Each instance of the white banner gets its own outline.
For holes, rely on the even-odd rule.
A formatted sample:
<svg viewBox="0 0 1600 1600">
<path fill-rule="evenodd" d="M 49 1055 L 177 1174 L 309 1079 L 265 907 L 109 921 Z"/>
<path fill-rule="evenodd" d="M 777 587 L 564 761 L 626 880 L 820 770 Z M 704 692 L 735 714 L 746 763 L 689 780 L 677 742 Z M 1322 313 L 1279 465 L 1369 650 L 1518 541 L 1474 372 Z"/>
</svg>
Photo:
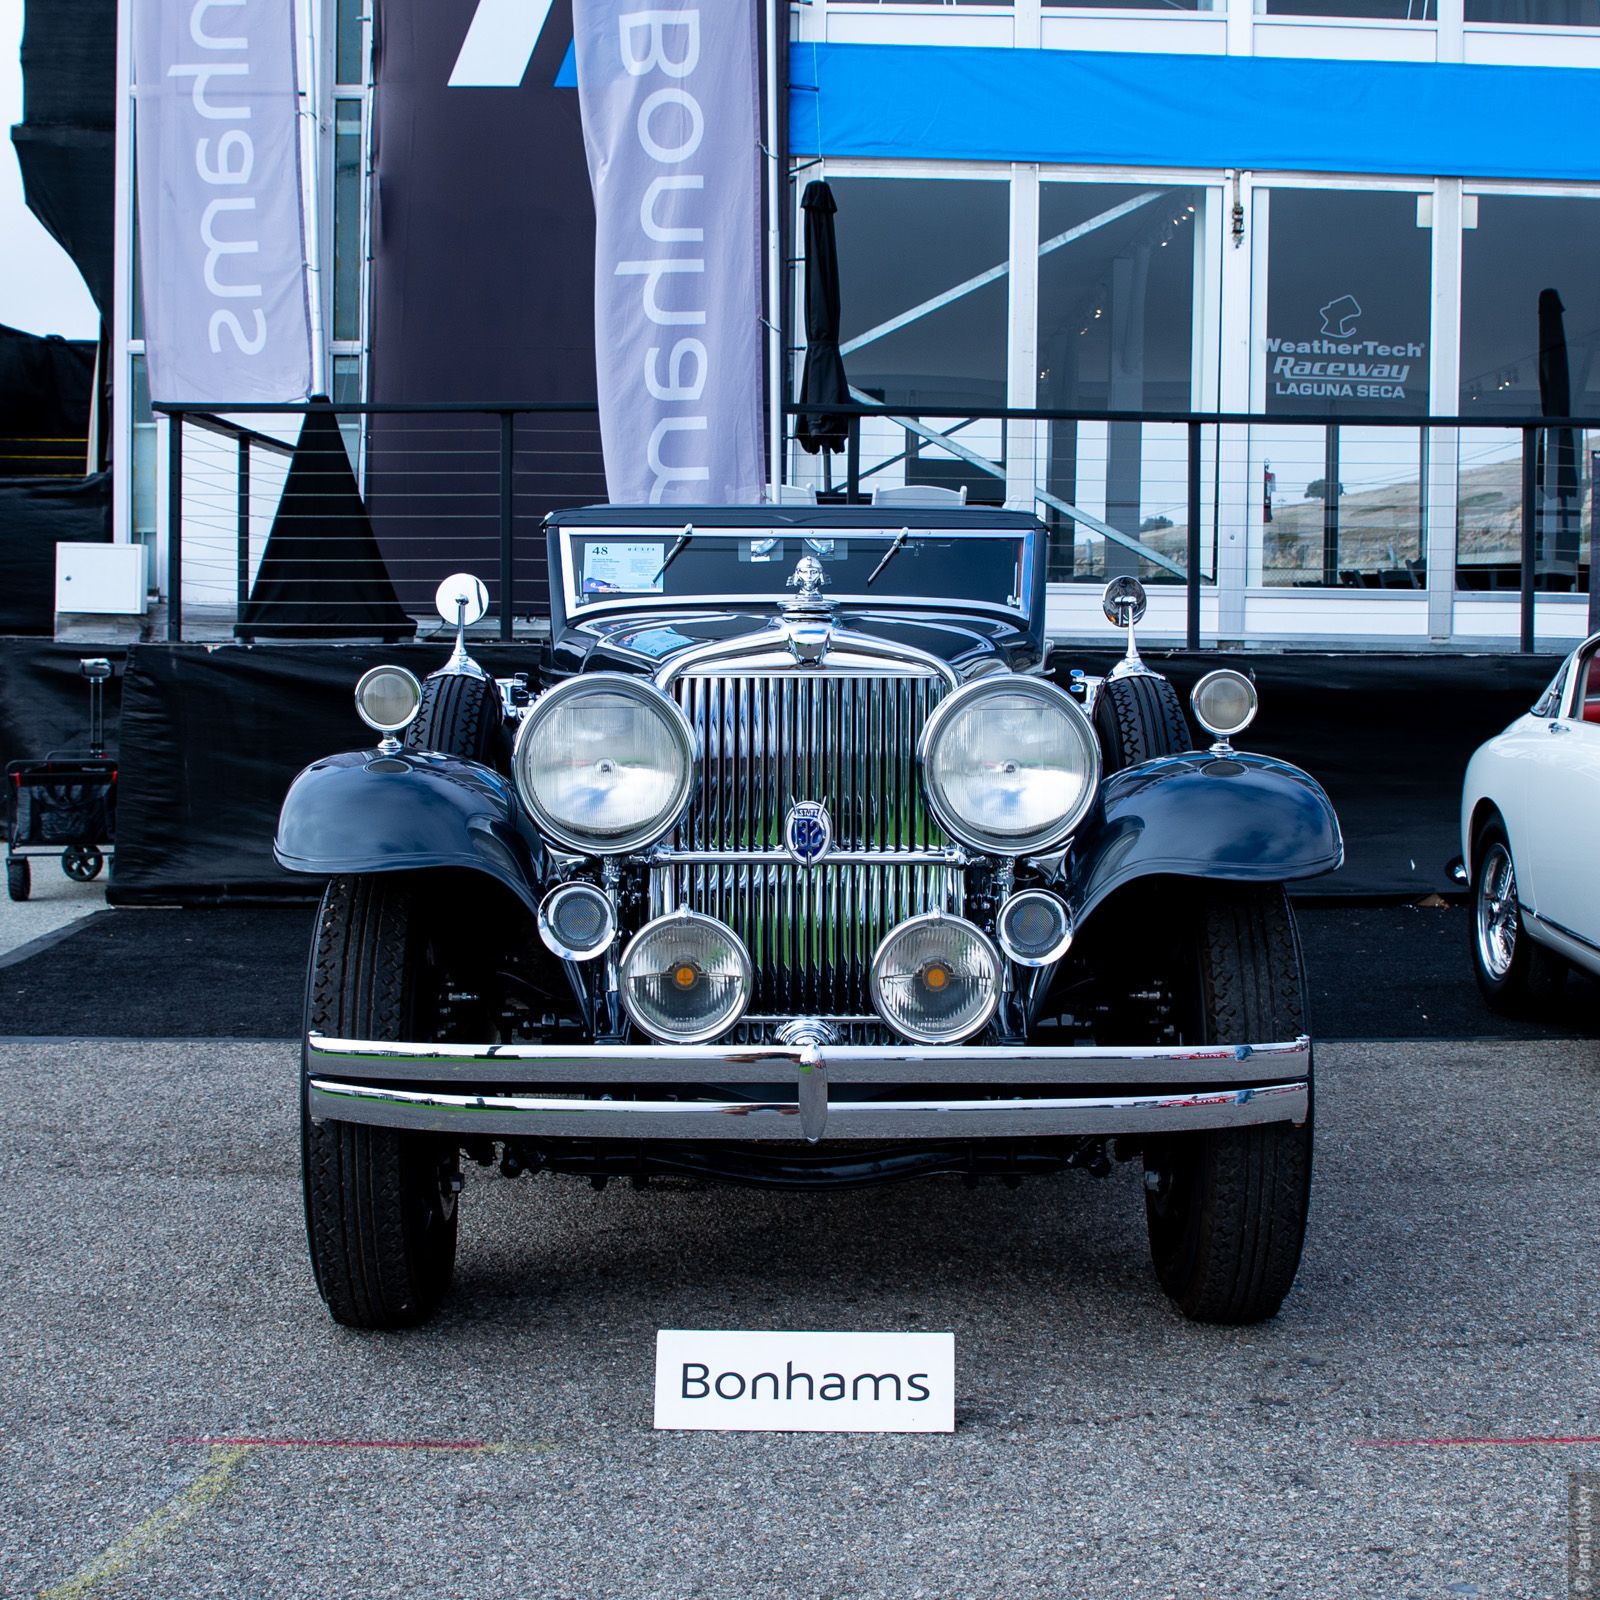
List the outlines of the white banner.
<svg viewBox="0 0 1600 1600">
<path fill-rule="evenodd" d="M 133 0 L 132 28 L 136 73 L 136 163 L 145 346 L 152 399 L 167 401 L 293 401 L 309 395 L 312 375 L 297 118 L 293 0 Z"/>
<path fill-rule="evenodd" d="M 713 6 L 679 0 L 573 0 L 582 122 L 596 213 L 596 350 L 601 429 L 609 496 L 613 503 L 754 503 L 764 496 L 757 60 L 754 0 L 721 0 Z"/>
</svg>

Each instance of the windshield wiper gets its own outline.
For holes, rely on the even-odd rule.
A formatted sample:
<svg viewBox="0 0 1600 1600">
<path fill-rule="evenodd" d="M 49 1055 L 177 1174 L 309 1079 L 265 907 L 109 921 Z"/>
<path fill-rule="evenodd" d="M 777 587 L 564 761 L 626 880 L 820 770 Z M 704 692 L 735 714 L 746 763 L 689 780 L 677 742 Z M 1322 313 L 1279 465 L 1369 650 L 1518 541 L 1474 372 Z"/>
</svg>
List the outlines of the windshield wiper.
<svg viewBox="0 0 1600 1600">
<path fill-rule="evenodd" d="M 693 523 L 687 523 L 651 580 L 653 585 L 660 580 L 677 557 L 693 538 L 695 530 Z"/>
<path fill-rule="evenodd" d="M 903 527 L 865 582 L 867 586 L 871 586 L 892 560 L 909 538 L 910 534 L 910 527 Z"/>
</svg>

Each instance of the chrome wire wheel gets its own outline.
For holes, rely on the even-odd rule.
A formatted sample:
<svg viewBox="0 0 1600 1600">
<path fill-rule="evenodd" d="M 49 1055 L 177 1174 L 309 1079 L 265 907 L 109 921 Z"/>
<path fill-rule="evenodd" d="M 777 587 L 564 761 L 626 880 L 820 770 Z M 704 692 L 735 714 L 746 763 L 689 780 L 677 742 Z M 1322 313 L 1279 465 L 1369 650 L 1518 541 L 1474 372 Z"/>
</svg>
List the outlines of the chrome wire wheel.
<svg viewBox="0 0 1600 1600">
<path fill-rule="evenodd" d="M 1509 977 L 1516 954 L 1519 923 L 1515 869 L 1508 846 L 1496 839 L 1490 844 L 1479 878 L 1479 887 L 1475 908 L 1475 921 L 1478 957 L 1486 974 L 1497 983 Z"/>
</svg>

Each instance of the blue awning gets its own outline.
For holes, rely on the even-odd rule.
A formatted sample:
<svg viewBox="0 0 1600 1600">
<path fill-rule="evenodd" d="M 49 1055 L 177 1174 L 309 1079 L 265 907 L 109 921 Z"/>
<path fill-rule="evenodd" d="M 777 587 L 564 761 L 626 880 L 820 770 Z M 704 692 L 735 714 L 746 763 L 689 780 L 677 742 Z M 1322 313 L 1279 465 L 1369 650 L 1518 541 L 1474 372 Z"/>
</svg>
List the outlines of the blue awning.
<svg viewBox="0 0 1600 1600">
<path fill-rule="evenodd" d="M 799 43 L 790 53 L 790 149 L 797 156 L 1014 161 L 1090 165 L 1341 172 L 1584 181 L 1600 179 L 1600 72 L 1576 69 L 986 48 Z"/>
</svg>

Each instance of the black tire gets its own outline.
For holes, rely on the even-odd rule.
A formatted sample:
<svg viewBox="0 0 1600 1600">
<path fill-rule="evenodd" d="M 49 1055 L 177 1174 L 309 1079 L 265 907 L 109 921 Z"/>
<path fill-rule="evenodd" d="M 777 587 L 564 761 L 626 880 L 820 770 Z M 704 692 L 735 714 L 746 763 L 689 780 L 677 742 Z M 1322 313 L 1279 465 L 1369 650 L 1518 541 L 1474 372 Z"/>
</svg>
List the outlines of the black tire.
<svg viewBox="0 0 1600 1600">
<path fill-rule="evenodd" d="M 1188 724 L 1176 691 L 1166 679 L 1152 674 L 1137 674 L 1105 681 L 1095 709 L 1095 723 L 1102 750 L 1103 771 L 1106 775 L 1152 759 L 1184 753 L 1194 748 Z"/>
<path fill-rule="evenodd" d="M 1476 980 L 1481 994 L 1492 1009 L 1510 1016 L 1537 1016 L 1555 1000 L 1565 981 L 1568 965 L 1557 953 L 1538 943 L 1529 933 L 1520 910 L 1514 859 L 1505 829 L 1497 820 L 1481 831 L 1475 844 L 1470 903 L 1469 941 Z"/>
<path fill-rule="evenodd" d="M 317 1287 L 336 1322 L 372 1330 L 414 1326 L 427 1318 L 443 1299 L 452 1277 L 458 1233 L 457 1203 L 451 1187 L 458 1151 L 437 1136 L 311 1119 L 305 1093 L 302 1097 L 303 1181 L 308 1240 Z M 323 898 L 310 963 L 305 1026 L 336 1036 L 378 1039 L 428 1038 L 437 1006 L 430 994 L 424 917 L 414 892 L 399 880 L 380 876 L 333 878 Z"/>
<path fill-rule="evenodd" d="M 499 691 L 493 680 L 453 673 L 429 678 L 423 685 L 419 714 L 406 731 L 404 743 L 409 748 L 462 757 L 487 765 L 504 767 L 504 717 Z"/>
<path fill-rule="evenodd" d="M 15 902 L 26 902 L 31 896 L 31 870 L 28 860 L 22 857 L 7 860 L 7 877 L 8 897 Z"/>
<path fill-rule="evenodd" d="M 1147 1219 L 1152 1258 L 1160 1285 L 1186 1317 L 1201 1322 L 1246 1325 L 1275 1315 L 1296 1276 L 1306 1226 L 1312 1164 L 1312 1120 L 1299 1127 L 1285 1123 L 1168 1136 L 1150 1142 L 1145 1151 Z M 1207 886 L 1201 894 L 1198 917 L 1200 1018 L 1206 1042 L 1264 1042 L 1294 1038 L 1306 1030 L 1302 966 L 1293 915 L 1282 888 Z"/>
<path fill-rule="evenodd" d="M 98 877 L 104 865 L 105 857 L 96 847 L 73 846 L 64 851 L 62 858 L 62 868 L 65 875 L 71 880 L 82 883 L 92 882 Z"/>
</svg>

